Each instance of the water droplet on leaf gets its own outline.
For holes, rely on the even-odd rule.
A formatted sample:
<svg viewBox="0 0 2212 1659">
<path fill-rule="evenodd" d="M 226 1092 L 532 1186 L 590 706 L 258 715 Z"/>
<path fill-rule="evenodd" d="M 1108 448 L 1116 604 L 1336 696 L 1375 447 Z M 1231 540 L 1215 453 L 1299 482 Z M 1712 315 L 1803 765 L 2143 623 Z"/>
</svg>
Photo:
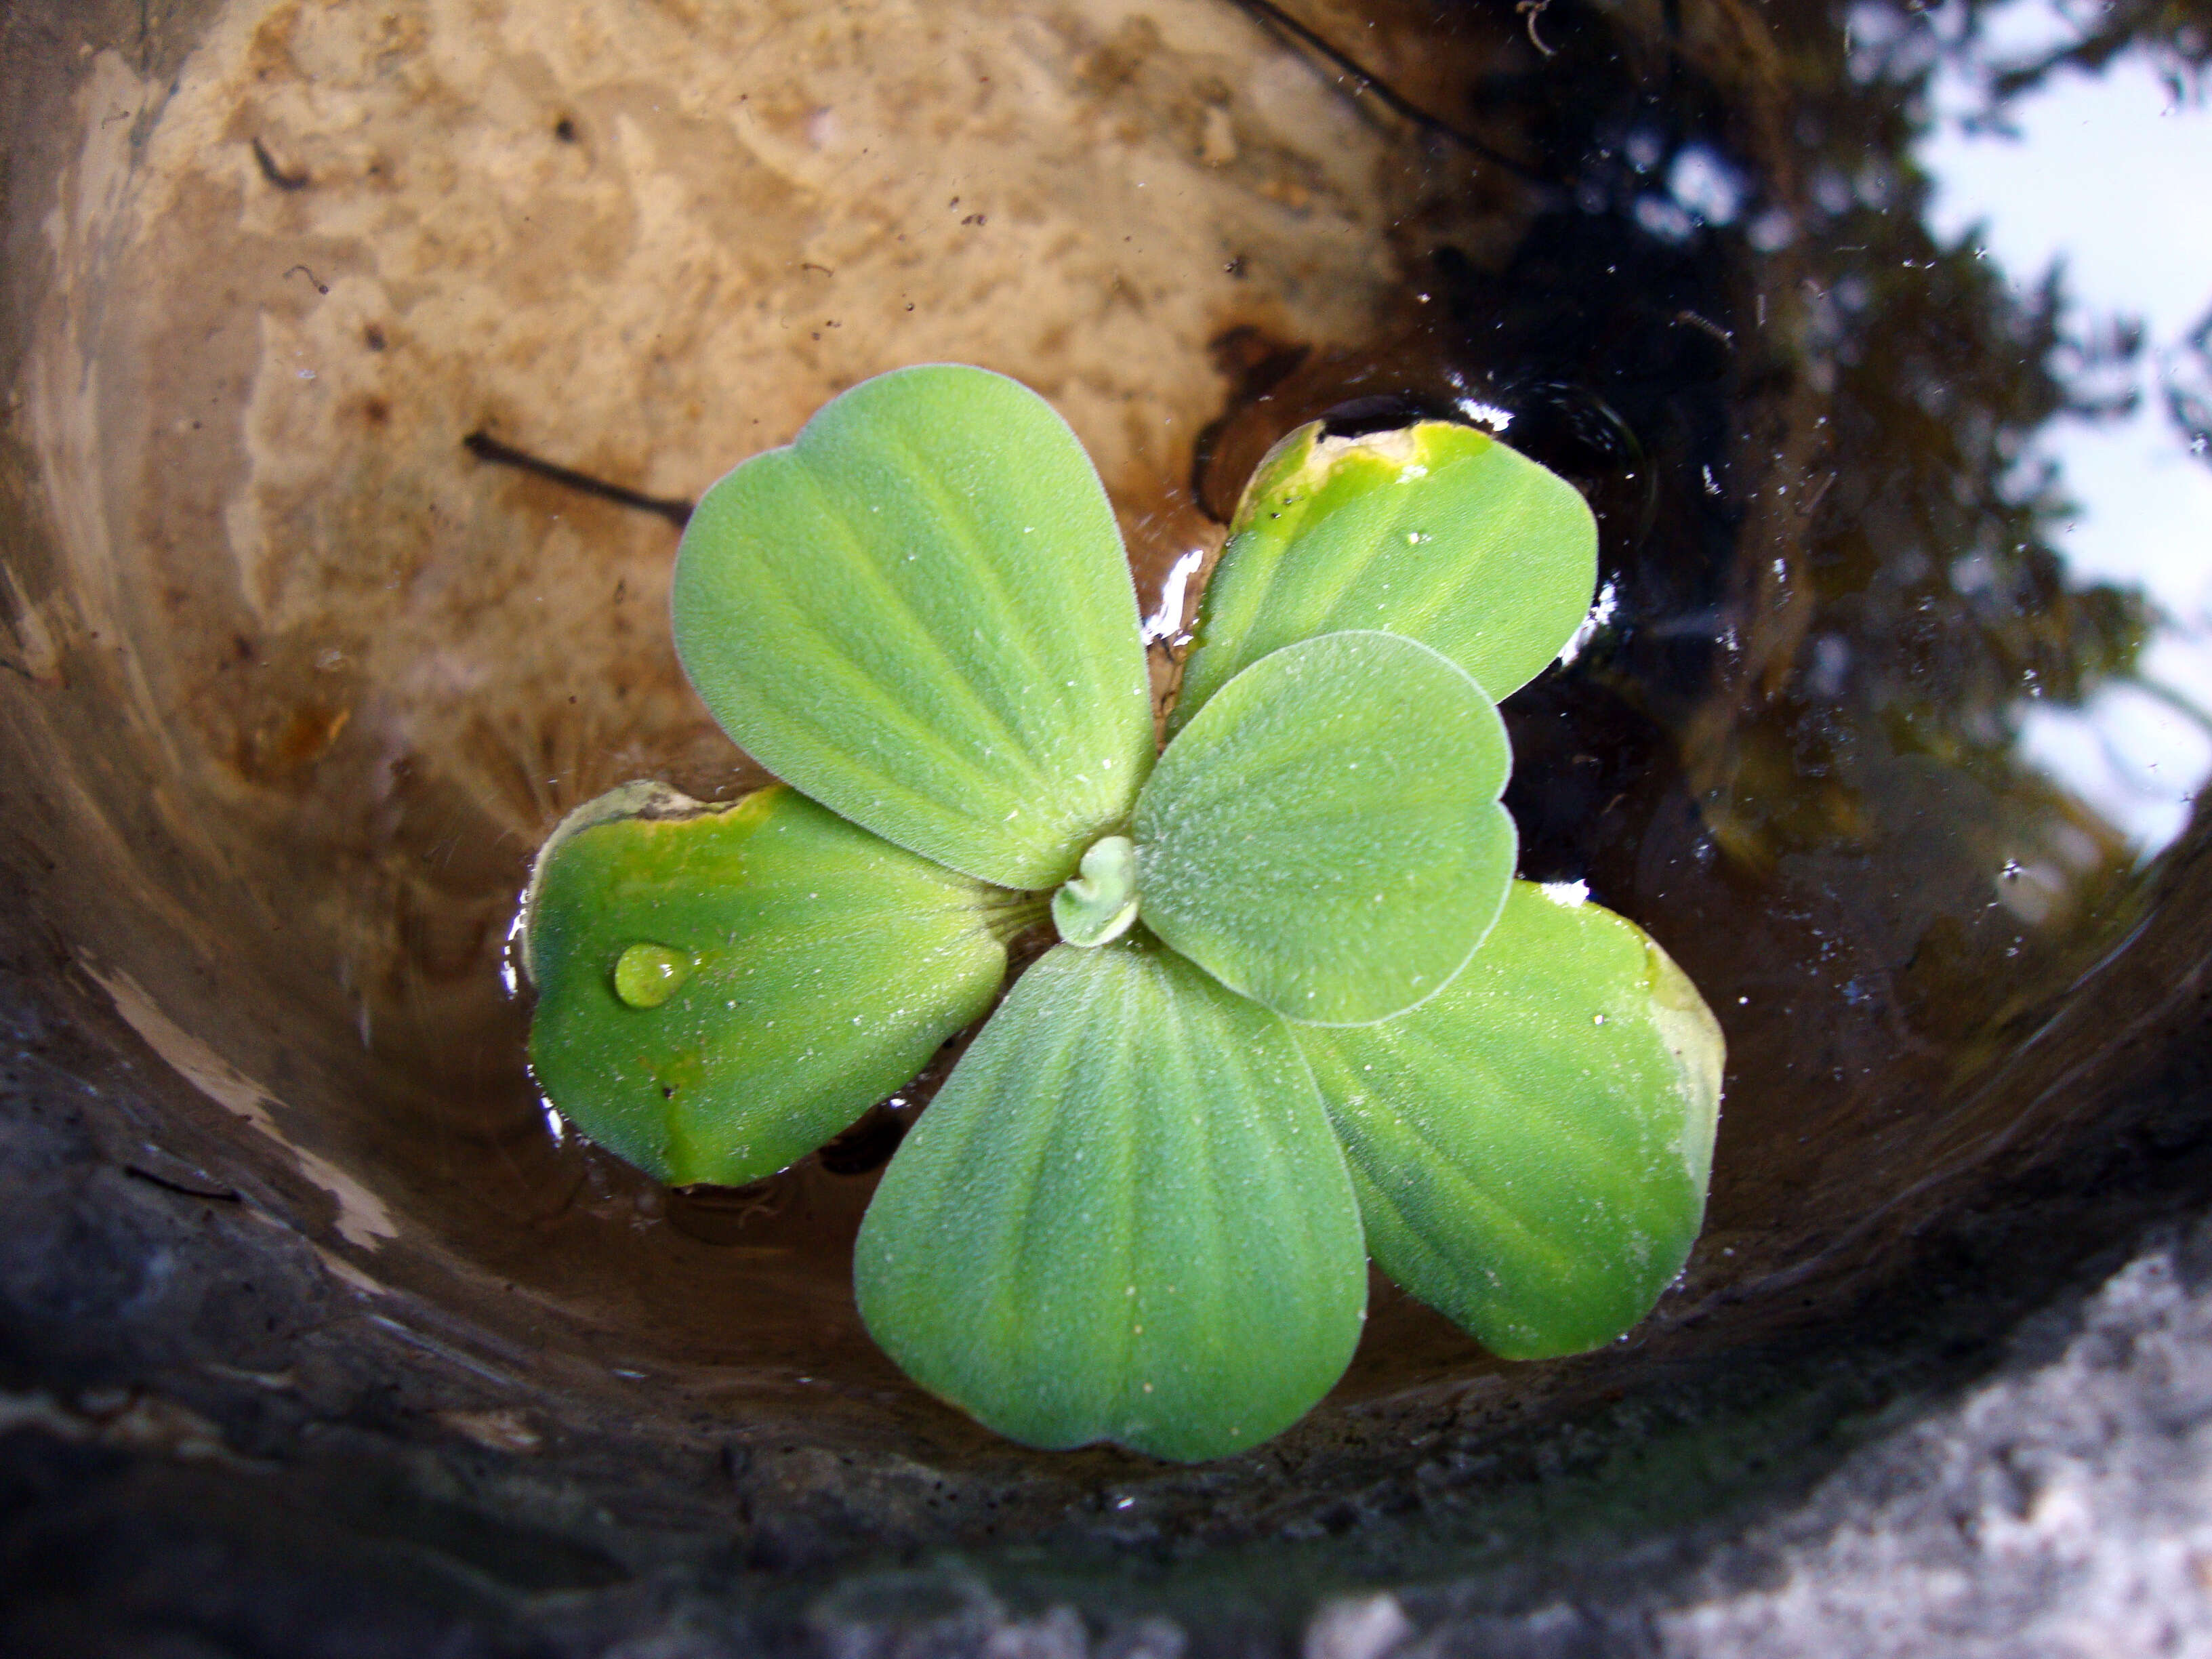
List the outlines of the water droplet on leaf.
<svg viewBox="0 0 2212 1659">
<path fill-rule="evenodd" d="M 634 1008 L 650 1009 L 664 1004 L 687 980 L 694 965 L 688 956 L 660 945 L 640 941 L 627 947 L 617 959 L 613 975 L 615 992 L 623 1002 Z"/>
</svg>

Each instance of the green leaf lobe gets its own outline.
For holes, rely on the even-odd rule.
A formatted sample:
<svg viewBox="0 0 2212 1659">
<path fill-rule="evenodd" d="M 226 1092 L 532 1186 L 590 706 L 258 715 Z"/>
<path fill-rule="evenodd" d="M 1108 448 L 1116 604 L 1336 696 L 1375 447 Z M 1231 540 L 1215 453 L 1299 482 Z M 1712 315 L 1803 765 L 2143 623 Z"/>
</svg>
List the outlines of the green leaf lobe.
<svg viewBox="0 0 2212 1659">
<path fill-rule="evenodd" d="M 1466 426 L 1430 422 L 1358 438 L 1322 437 L 1319 422 L 1297 429 L 1275 447 L 1254 476 L 1232 526 L 1232 536 L 1206 588 L 1171 728 L 1180 728 L 1245 665 L 1295 641 L 1346 629 L 1377 629 L 1415 639 L 1454 660 L 1499 702 L 1554 659 L 1589 609 L 1595 581 L 1596 531 L 1592 514 L 1570 483 L 1485 433 Z"/>
<path fill-rule="evenodd" d="M 580 810 L 542 852 L 525 909 L 525 960 L 538 995 L 531 1037 L 532 1067 L 554 1104 L 585 1133 L 663 1182 L 738 1184 L 775 1172 L 817 1146 L 918 1072 L 945 1038 L 981 1015 L 1004 975 L 1006 956 L 993 926 L 1004 896 L 869 835 L 781 786 L 715 809 L 663 789 L 629 789 Z"/>
<path fill-rule="evenodd" d="M 1357 1213 L 1342 1156 L 1284 1023 L 1140 936 L 1092 950 L 1056 946 L 1020 979 L 895 1158 L 864 1221 L 855 1251 L 855 1287 L 868 1329 L 912 1378 L 1007 1437 L 1042 1448 L 1068 1448 L 1104 1439 L 1170 1460 L 1195 1461 L 1247 1449 L 1297 1419 L 1329 1388 L 1349 1360 L 1364 1316 L 1366 1274 Z"/>
<path fill-rule="evenodd" d="M 779 777 L 855 823 L 948 866 L 1009 888 L 1047 890 L 1066 878 L 1089 842 L 1122 823 L 1153 754 L 1150 694 L 1131 583 L 1110 507 L 1081 445 L 1044 400 L 1007 378 L 955 365 L 898 370 L 854 386 L 817 413 L 790 447 L 753 457 L 714 486 L 698 505 L 680 548 L 672 602 L 677 645 L 688 676 L 725 730 Z"/>
<path fill-rule="evenodd" d="M 1390 634 L 1352 631 L 1306 641 L 1264 658 L 1224 687 L 1170 744 L 1137 805 L 1139 915 L 1164 940 L 1237 990 L 1292 1018 L 1329 1024 L 1358 1024 L 1398 1014 L 1449 983 L 1495 920 L 1511 874 L 1516 837 L 1499 799 L 1510 761 L 1504 728 L 1493 706 L 1466 673 L 1426 647 Z"/>
<path fill-rule="evenodd" d="M 1701 1225 L 1725 1053 L 1719 1027 L 1688 980 L 1657 945 L 1627 921 L 1595 904 L 1516 881 L 1496 929 L 1452 987 L 1402 1018 L 1353 1030 L 1296 1029 L 1351 1164 L 1371 1253 L 1384 1273 L 1505 1358 L 1530 1358 L 1582 1352 L 1612 1340 L 1643 1317 L 1680 1270 Z"/>
</svg>

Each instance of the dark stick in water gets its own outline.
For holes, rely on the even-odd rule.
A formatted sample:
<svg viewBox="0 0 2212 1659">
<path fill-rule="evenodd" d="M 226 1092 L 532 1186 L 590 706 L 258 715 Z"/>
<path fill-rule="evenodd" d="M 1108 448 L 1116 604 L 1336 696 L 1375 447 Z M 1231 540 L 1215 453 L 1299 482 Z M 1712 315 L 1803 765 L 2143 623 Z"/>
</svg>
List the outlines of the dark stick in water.
<svg viewBox="0 0 2212 1659">
<path fill-rule="evenodd" d="M 652 513 L 664 518 L 681 530 L 687 524 L 695 504 L 690 500 L 655 497 L 538 458 L 513 447 L 480 430 L 469 434 L 463 441 L 465 447 L 479 460 L 515 468 L 571 489 L 619 504 Z"/>
</svg>

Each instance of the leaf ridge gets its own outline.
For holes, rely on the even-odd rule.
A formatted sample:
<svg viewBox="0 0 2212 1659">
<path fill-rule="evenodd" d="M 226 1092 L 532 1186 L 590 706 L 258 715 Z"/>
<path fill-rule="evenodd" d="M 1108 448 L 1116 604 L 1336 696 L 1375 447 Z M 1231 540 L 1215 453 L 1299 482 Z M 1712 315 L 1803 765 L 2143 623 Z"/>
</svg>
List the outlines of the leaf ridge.
<svg viewBox="0 0 2212 1659">
<path fill-rule="evenodd" d="M 969 708 L 988 723 L 1018 757 L 1028 748 L 1022 734 L 1007 724 L 1004 712 L 988 699 L 969 677 L 968 670 L 925 618 L 909 594 L 895 583 L 867 550 L 868 544 L 851 520 L 837 496 L 799 450 L 799 473 L 815 496 L 823 519 L 842 534 L 853 557 L 849 562 L 870 580 L 870 599 L 883 601 L 881 611 L 894 611 L 908 623 L 907 635 L 926 645 L 936 666 L 944 672 L 944 684 L 957 688 Z"/>
<path fill-rule="evenodd" d="M 1482 1185 L 1476 1173 L 1462 1167 L 1451 1155 L 1452 1150 L 1432 1127 L 1395 1108 L 1379 1107 L 1403 1137 L 1421 1149 L 1420 1167 L 1433 1177 L 1441 1176 L 1475 1208 L 1492 1215 L 1505 1230 L 1516 1233 L 1556 1267 L 1565 1265 L 1568 1260 L 1553 1237 L 1540 1230 L 1518 1211 Z M 1392 1210 L 1410 1230 L 1426 1235 L 1427 1230 L 1413 1223 L 1394 1196 L 1388 1200 Z M 1326 1091 L 1322 1095 L 1334 1123 L 1340 1114 Z M 1428 1065 L 1432 1065 L 1437 1046 L 1431 1042 Z M 1346 1136 L 1348 1153 L 1351 1141 L 1361 1137 Z"/>
<path fill-rule="evenodd" d="M 1053 679 L 1035 649 L 1036 642 L 1025 625 L 1018 629 L 1014 623 L 1022 617 L 1022 607 L 1007 593 L 997 563 L 985 554 L 972 514 L 965 507 L 951 507 L 952 495 L 935 468 L 926 465 L 918 448 L 902 430 L 885 434 L 908 463 L 908 474 L 933 502 L 952 509 L 937 514 L 937 521 L 969 555 L 968 568 L 979 574 L 997 625 L 994 638 L 1012 643 L 1020 655 L 1030 684 L 1050 685 Z"/>
</svg>

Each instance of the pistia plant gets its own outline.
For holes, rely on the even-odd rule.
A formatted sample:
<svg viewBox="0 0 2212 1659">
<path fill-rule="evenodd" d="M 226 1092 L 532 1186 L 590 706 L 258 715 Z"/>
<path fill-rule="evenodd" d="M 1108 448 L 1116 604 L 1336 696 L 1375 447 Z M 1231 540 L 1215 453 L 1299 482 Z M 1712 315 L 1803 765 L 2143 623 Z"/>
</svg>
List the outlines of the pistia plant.
<svg viewBox="0 0 2212 1659">
<path fill-rule="evenodd" d="M 1505 1357 L 1574 1353 L 1624 1333 L 1680 1270 L 1701 1221 L 1719 1093 L 1721 1036 L 1697 992 L 1656 944 L 1577 893 L 1515 881 L 1515 827 L 1500 801 L 1511 757 L 1495 702 L 1555 659 L 1592 599 L 1595 528 L 1573 488 L 1481 431 L 1438 422 L 1350 440 L 1307 427 L 1277 447 L 1245 492 L 1160 747 L 1133 586 L 1108 500 L 1081 446 L 1048 404 L 1010 379 L 935 365 L 867 380 L 822 409 L 790 447 L 750 459 L 708 491 L 685 532 L 673 586 L 675 640 L 690 678 L 725 731 L 783 782 L 721 806 L 633 783 L 572 813 L 541 851 L 526 902 L 522 958 L 538 995 L 530 1051 L 541 1086 L 580 1131 L 665 1182 L 743 1183 L 788 1166 L 913 1077 L 949 1036 L 990 1015 L 884 1172 L 855 1245 L 856 1296 L 868 1329 L 915 1382 L 1013 1439 L 1054 1449 L 1104 1440 L 1180 1461 L 1243 1450 L 1301 1417 L 1343 1372 L 1364 1319 L 1368 1260 Z M 999 1000 L 1015 940 L 1055 936 Z"/>
</svg>

